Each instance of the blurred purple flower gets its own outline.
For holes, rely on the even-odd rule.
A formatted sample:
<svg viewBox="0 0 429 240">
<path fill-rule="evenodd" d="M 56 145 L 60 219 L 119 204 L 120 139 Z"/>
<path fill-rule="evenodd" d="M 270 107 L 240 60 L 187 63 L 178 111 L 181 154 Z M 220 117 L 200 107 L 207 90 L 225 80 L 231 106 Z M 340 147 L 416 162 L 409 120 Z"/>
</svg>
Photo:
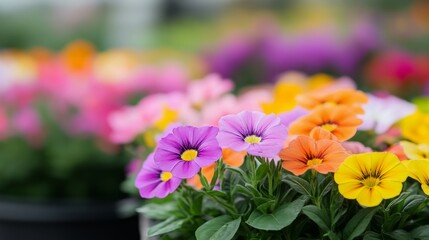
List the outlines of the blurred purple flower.
<svg viewBox="0 0 429 240">
<path fill-rule="evenodd" d="M 290 111 L 280 114 L 279 116 L 282 124 L 287 128 L 290 124 L 291 123 L 302 116 L 306 115 L 308 112 L 308 110 L 306 110 L 303 108 L 298 106 Z"/>
<path fill-rule="evenodd" d="M 285 126 L 280 123 L 280 118 L 273 114 L 267 115 L 260 112 L 254 112 L 244 111 L 237 114 L 225 116 L 220 119 L 219 124 L 220 132 L 219 130 L 218 139 L 222 148 L 230 148 L 235 151 L 242 151 L 244 150 L 253 155 L 270 158 L 275 158 L 281 149 L 287 136 L 287 132 Z"/>
<path fill-rule="evenodd" d="M 356 154 L 363 153 L 371 152 L 374 151 L 370 148 L 363 145 L 362 143 L 354 141 L 345 141 L 347 142 L 342 142 L 340 143 L 346 151 L 352 154 Z"/>
<path fill-rule="evenodd" d="M 183 126 L 172 129 L 172 132 L 160 140 L 154 155 L 155 162 L 160 166 L 162 170 L 171 172 L 175 176 L 182 178 L 191 178 L 197 174 L 201 167 L 205 167 L 210 165 L 221 157 L 222 151 L 216 138 L 216 136 L 219 130 L 215 127 L 203 127 L 199 128 L 188 126 Z"/>
<path fill-rule="evenodd" d="M 155 197 L 160 198 L 164 198 L 169 194 L 175 191 L 183 180 L 175 176 L 170 172 L 162 171 L 159 167 L 155 162 L 153 156 L 154 155 L 152 152 L 144 162 L 142 169 L 139 172 L 135 181 L 135 185 L 139 190 L 140 196 L 144 198 L 153 198 Z"/>
</svg>

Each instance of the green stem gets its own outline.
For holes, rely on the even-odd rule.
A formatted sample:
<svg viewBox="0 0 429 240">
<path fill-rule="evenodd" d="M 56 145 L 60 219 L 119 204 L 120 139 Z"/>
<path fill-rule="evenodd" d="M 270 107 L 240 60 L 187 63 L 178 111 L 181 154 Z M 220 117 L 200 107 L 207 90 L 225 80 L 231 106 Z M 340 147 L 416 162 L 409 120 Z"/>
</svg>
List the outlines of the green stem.
<svg viewBox="0 0 429 240">
<path fill-rule="evenodd" d="M 316 206 L 320 208 L 320 197 L 318 192 L 317 179 L 318 174 L 316 170 L 312 169 L 311 172 L 311 179 L 310 183 L 312 188 L 312 196 L 313 202 Z"/>
</svg>

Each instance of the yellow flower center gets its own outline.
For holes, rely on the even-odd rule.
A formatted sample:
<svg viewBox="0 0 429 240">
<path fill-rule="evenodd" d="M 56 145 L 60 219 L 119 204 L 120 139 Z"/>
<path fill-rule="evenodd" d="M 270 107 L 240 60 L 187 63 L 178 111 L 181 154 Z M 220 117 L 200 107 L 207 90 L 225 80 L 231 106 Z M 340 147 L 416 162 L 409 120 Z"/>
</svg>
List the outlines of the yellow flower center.
<svg viewBox="0 0 429 240">
<path fill-rule="evenodd" d="M 181 159 L 185 161 L 190 161 L 194 160 L 197 156 L 198 155 L 198 151 L 194 150 L 195 149 L 192 149 L 184 151 L 181 155 Z"/>
<path fill-rule="evenodd" d="M 250 144 L 254 144 L 262 142 L 261 141 L 261 137 L 259 137 L 255 135 L 249 135 L 251 136 L 247 136 L 244 140 L 246 142 Z"/>
<path fill-rule="evenodd" d="M 320 127 L 323 127 L 321 128 L 328 131 L 331 132 L 337 128 L 337 125 L 335 124 L 327 123 L 329 124 L 324 124 Z"/>
<path fill-rule="evenodd" d="M 366 178 L 363 180 L 362 181 L 363 185 L 368 188 L 372 188 L 378 185 L 380 181 L 379 180 L 378 178 L 373 177 L 369 176 L 371 177 Z"/>
<path fill-rule="evenodd" d="M 331 106 L 335 106 L 338 104 L 336 102 L 332 101 L 327 101 L 323 104 Z"/>
<path fill-rule="evenodd" d="M 171 172 L 162 172 L 160 177 L 162 182 L 163 180 L 164 182 L 170 180 L 173 176 Z"/>
<path fill-rule="evenodd" d="M 321 164 L 323 161 L 323 159 L 318 158 L 314 158 L 312 159 L 307 161 L 307 166 L 312 166 Z"/>
</svg>

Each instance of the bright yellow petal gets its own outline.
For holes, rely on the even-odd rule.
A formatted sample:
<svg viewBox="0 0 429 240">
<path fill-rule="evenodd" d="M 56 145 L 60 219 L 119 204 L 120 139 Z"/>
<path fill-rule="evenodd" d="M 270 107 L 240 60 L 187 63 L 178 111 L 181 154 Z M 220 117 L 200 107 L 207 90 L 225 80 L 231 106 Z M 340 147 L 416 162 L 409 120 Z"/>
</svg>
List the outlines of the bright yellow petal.
<svg viewBox="0 0 429 240">
<path fill-rule="evenodd" d="M 353 181 L 355 182 L 350 182 L 338 185 L 339 192 L 346 198 L 349 199 L 356 199 L 359 194 L 363 189 L 364 188 L 360 182 L 358 181 Z"/>
<path fill-rule="evenodd" d="M 401 141 L 400 144 L 403 148 L 405 154 L 408 158 L 409 159 L 418 159 L 422 158 L 422 152 L 419 148 L 417 144 L 412 143 L 408 141 Z"/>
<path fill-rule="evenodd" d="M 347 183 L 349 182 L 360 181 L 362 178 L 362 174 L 354 169 L 344 164 L 341 164 L 334 176 L 334 179 L 337 184 Z"/>
<path fill-rule="evenodd" d="M 423 191 L 426 195 L 429 195 L 429 186 L 425 184 L 422 184 L 421 187 Z"/>
<path fill-rule="evenodd" d="M 378 186 L 375 187 L 375 190 L 379 192 L 381 194 L 382 198 L 387 199 L 392 198 L 399 195 L 403 187 L 402 182 L 395 182 L 381 181 Z"/>
<path fill-rule="evenodd" d="M 429 179 L 429 161 L 425 160 L 409 160 L 407 166 L 409 174 L 409 176 L 423 184 Z"/>
<path fill-rule="evenodd" d="M 370 173 L 371 171 L 372 155 L 369 153 L 363 153 L 361 154 L 354 154 L 345 159 L 344 164 L 357 173 L 361 176 L 363 176 Z"/>
<path fill-rule="evenodd" d="M 362 190 L 357 197 L 357 200 L 359 204 L 365 207 L 371 207 L 378 206 L 381 202 L 383 199 L 380 193 L 373 188 L 363 188 Z"/>
</svg>

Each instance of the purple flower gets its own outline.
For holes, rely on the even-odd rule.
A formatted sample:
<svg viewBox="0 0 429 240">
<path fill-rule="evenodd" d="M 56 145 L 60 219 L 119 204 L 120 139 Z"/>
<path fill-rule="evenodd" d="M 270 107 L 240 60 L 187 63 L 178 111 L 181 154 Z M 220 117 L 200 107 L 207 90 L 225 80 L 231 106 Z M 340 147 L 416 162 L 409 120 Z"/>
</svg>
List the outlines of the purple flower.
<svg viewBox="0 0 429 240">
<path fill-rule="evenodd" d="M 245 150 L 250 154 L 263 157 L 272 158 L 277 157 L 277 155 L 282 148 L 287 135 L 286 127 L 281 124 L 280 118 L 273 114 L 267 115 L 260 112 L 253 112 L 245 111 L 234 115 L 228 115 L 221 118 L 219 122 L 219 126 L 220 130 L 218 136 L 218 140 L 222 148 L 230 148 L 235 151 L 241 151 Z"/>
<path fill-rule="evenodd" d="M 171 172 L 175 176 L 182 178 L 191 178 L 197 174 L 201 167 L 205 167 L 210 165 L 221 157 L 222 151 L 216 138 L 216 136 L 219 130 L 215 127 L 203 127 L 199 128 L 187 126 L 176 127 L 170 134 L 160 140 L 154 155 L 155 162 L 160 166 L 162 170 Z"/>
<path fill-rule="evenodd" d="M 162 171 L 159 167 L 155 162 L 153 156 L 155 154 L 151 153 L 145 161 L 142 168 L 138 174 L 135 181 L 135 185 L 139 190 L 140 196 L 144 198 L 152 198 L 156 197 L 159 198 L 163 198 L 177 189 L 180 184 L 182 180 L 170 172 L 166 171 Z"/>
</svg>

